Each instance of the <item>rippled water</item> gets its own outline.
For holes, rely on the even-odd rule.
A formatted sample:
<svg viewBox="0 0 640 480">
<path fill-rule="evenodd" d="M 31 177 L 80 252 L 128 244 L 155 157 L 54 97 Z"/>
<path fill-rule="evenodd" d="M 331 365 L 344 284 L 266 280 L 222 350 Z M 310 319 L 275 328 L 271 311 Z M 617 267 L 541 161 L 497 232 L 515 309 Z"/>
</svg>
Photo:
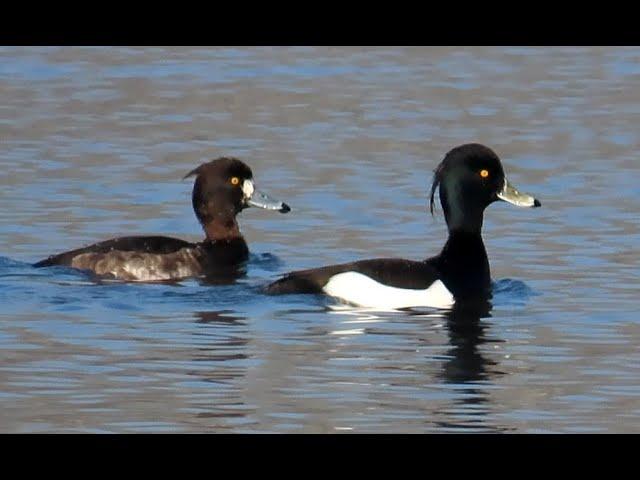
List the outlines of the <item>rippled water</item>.
<svg viewBox="0 0 640 480">
<path fill-rule="evenodd" d="M 122 48 L 4 48 L 0 50 L 0 432 L 640 432 L 639 197 L 640 48 Z M 476 140 L 497 150 L 513 183 L 543 201 L 542 209 L 524 210 L 497 203 L 486 211 L 484 235 L 495 281 L 493 309 L 482 316 L 456 312 L 448 316 L 424 310 L 378 313 L 348 309 L 317 296 L 265 297 L 259 288 L 285 271 L 357 259 L 391 256 L 419 259 L 438 253 L 447 235 L 442 215 L 428 216 L 426 195 L 433 169 L 451 147 Z M 243 212 L 239 221 L 253 253 L 245 276 L 232 285 L 208 286 L 191 279 L 177 285 L 98 282 L 68 268 L 32 269 L 30 263 L 56 252 L 124 234 L 164 234 L 196 241 L 203 237 L 190 207 L 191 182 L 180 178 L 200 162 L 222 155 L 240 156 L 252 166 L 258 187 L 293 206 L 289 215 L 253 210 Z"/>
</svg>

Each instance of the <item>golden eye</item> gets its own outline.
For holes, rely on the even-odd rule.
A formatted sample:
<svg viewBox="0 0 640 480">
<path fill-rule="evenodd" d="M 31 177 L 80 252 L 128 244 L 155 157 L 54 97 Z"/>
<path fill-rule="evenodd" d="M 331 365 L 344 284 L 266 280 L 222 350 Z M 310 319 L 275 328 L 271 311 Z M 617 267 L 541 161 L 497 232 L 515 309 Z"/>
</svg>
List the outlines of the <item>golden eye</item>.
<svg viewBox="0 0 640 480">
<path fill-rule="evenodd" d="M 489 171 L 485 169 L 482 169 L 480 172 L 480 176 L 483 178 L 487 178 L 489 175 Z"/>
<path fill-rule="evenodd" d="M 232 177 L 230 180 L 231 184 L 234 185 L 238 185 L 240 181 L 238 177 Z"/>
</svg>

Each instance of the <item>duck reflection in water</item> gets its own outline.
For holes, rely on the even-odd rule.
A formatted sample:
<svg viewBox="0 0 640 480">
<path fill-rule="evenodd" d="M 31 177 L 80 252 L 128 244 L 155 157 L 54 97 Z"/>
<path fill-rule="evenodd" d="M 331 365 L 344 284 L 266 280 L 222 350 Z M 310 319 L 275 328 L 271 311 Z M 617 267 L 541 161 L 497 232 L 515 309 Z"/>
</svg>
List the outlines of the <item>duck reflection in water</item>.
<svg viewBox="0 0 640 480">
<path fill-rule="evenodd" d="M 483 299 L 459 304 L 448 310 L 426 310 L 409 309 L 396 311 L 392 317 L 385 313 L 368 309 L 349 308 L 343 305 L 328 307 L 336 313 L 358 316 L 361 322 L 367 321 L 380 326 L 359 328 L 358 334 L 389 332 L 385 324 L 401 322 L 404 334 L 411 337 L 416 352 L 423 349 L 433 352 L 434 343 L 433 320 L 442 319 L 446 334 L 444 355 L 432 353 L 422 360 L 426 363 L 416 365 L 416 375 L 423 371 L 426 378 L 411 380 L 430 388 L 436 385 L 448 385 L 445 390 L 453 394 L 450 400 L 438 408 L 431 404 L 424 417 L 425 427 L 429 432 L 435 424 L 442 430 L 454 432 L 502 432 L 506 429 L 495 422 L 490 415 L 492 410 L 490 392 L 492 385 L 498 377 L 505 374 L 500 368 L 498 357 L 491 355 L 493 348 L 487 349 L 487 344 L 505 342 L 489 333 L 492 304 L 490 295 Z M 442 361 L 436 371 L 429 367 L 436 358 Z M 412 328 L 408 333 L 405 329 L 406 321 L 410 321 Z M 429 328 L 428 332 L 424 332 L 424 327 Z"/>
<path fill-rule="evenodd" d="M 450 406 L 441 412 L 449 420 L 435 422 L 438 426 L 450 431 L 463 432 L 503 432 L 508 430 L 496 424 L 490 419 L 491 401 L 488 389 L 496 378 L 506 373 L 500 370 L 498 362 L 483 354 L 483 345 L 490 343 L 500 343 L 505 341 L 487 334 L 491 324 L 485 320 L 491 317 L 492 304 L 488 300 L 469 305 L 461 305 L 445 313 L 448 338 L 450 347 L 447 353 L 448 360 L 444 363 L 438 376 L 445 384 L 458 384 L 457 395 Z"/>
</svg>

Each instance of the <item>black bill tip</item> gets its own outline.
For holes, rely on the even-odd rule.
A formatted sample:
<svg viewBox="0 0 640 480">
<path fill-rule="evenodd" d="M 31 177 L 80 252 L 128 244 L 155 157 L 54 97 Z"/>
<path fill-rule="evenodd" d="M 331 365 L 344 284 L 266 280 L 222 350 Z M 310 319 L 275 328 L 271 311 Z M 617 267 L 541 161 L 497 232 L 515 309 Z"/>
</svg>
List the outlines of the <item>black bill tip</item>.
<svg viewBox="0 0 640 480">
<path fill-rule="evenodd" d="M 541 207 L 541 203 L 538 199 L 534 199 L 534 203 L 533 207 L 535 208 L 536 207 Z"/>
<path fill-rule="evenodd" d="M 279 211 L 281 213 L 286 213 L 290 211 L 291 209 L 286 203 L 282 202 L 281 207 Z"/>
</svg>

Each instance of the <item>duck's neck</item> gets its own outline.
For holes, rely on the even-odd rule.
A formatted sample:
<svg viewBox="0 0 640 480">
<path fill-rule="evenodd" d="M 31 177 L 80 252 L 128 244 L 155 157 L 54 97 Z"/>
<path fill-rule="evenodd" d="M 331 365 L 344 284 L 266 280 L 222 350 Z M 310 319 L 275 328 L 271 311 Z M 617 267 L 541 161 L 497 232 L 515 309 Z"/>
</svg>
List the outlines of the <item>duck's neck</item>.
<svg viewBox="0 0 640 480">
<path fill-rule="evenodd" d="M 225 268 L 229 266 L 235 266 L 247 260 L 249 255 L 249 250 L 245 240 L 240 232 L 238 224 L 234 216 L 219 216 L 203 225 L 206 236 L 205 241 L 200 244 L 202 248 L 201 252 L 205 254 L 202 260 L 204 267 L 206 271 L 217 271 L 221 268 Z"/>
<path fill-rule="evenodd" d="M 485 207 L 483 206 L 467 202 L 463 208 L 456 206 L 449 206 L 449 202 L 443 202 L 443 209 L 450 236 L 454 233 L 463 233 L 476 234 L 480 239 L 480 233 L 482 229 L 484 212 Z"/>
<path fill-rule="evenodd" d="M 434 259 L 437 267 L 441 273 L 447 286 L 457 299 L 485 296 L 490 290 L 490 269 L 485 247 L 479 230 L 459 229 L 450 229 L 448 239 L 439 256 Z"/>
<path fill-rule="evenodd" d="M 206 236 L 206 240 L 210 242 L 229 242 L 243 238 L 238 225 L 235 215 L 218 215 L 207 222 L 203 226 Z"/>
</svg>

